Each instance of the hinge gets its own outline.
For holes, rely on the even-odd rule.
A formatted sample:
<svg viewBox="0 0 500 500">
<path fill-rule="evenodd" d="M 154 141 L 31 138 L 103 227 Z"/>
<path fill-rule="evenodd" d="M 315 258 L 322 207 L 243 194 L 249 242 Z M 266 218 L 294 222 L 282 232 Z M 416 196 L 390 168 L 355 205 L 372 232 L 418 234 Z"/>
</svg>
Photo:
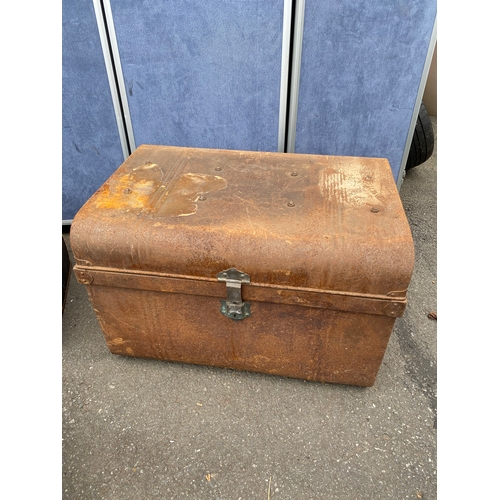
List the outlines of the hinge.
<svg viewBox="0 0 500 500">
<path fill-rule="evenodd" d="M 250 303 L 242 301 L 241 292 L 241 285 L 250 283 L 250 276 L 234 268 L 230 268 L 217 274 L 218 280 L 226 282 L 226 290 L 227 296 L 226 300 L 220 300 L 221 304 L 220 312 L 227 317 L 236 321 L 245 319 L 251 315 L 250 308 Z"/>
</svg>

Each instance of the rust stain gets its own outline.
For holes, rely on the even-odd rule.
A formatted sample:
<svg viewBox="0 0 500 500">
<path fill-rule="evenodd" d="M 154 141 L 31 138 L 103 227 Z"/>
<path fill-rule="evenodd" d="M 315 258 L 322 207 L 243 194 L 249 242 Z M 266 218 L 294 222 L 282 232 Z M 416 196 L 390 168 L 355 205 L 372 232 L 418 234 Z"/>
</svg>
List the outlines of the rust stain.
<svg viewBox="0 0 500 500">
<path fill-rule="evenodd" d="M 179 177 L 167 192 L 149 208 L 159 216 L 169 216 L 176 217 L 193 215 L 197 212 L 199 200 L 202 196 L 219 190 L 227 187 L 227 180 L 221 177 L 212 175 L 194 173 L 186 173 Z"/>
<path fill-rule="evenodd" d="M 151 179 L 138 178 L 133 174 L 125 174 L 116 181 L 112 188 L 107 186 L 107 189 L 102 192 L 96 203 L 97 208 L 113 209 L 134 208 L 143 208 L 147 203 L 151 194 L 154 192 L 157 183 Z"/>
</svg>

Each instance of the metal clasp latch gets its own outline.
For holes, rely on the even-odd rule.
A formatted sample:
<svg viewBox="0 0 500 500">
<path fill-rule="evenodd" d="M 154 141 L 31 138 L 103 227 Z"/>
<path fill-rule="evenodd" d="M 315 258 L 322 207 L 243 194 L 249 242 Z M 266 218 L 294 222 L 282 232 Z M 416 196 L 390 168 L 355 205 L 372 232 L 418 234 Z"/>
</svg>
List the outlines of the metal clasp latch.
<svg viewBox="0 0 500 500">
<path fill-rule="evenodd" d="M 234 268 L 230 268 L 217 274 L 217 280 L 226 282 L 227 300 L 220 300 L 221 306 L 220 312 L 227 317 L 236 321 L 245 319 L 251 315 L 250 308 L 250 303 L 242 301 L 241 292 L 241 287 L 242 283 L 246 284 L 250 283 L 250 279 L 249 275 Z"/>
</svg>

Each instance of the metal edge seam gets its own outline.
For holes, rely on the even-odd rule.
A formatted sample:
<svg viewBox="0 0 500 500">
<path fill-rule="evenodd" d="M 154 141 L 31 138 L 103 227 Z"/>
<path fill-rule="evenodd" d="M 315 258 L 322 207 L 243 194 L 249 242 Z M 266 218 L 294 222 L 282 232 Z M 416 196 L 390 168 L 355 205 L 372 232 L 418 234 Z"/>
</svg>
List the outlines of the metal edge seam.
<svg viewBox="0 0 500 500">
<path fill-rule="evenodd" d="M 147 272 L 128 269 L 126 270 L 88 265 L 84 265 L 76 263 L 74 267 L 74 271 L 87 272 L 96 272 L 99 274 L 129 276 L 131 277 L 135 276 L 141 278 L 155 278 L 171 280 L 180 280 L 194 282 L 201 282 L 218 284 L 221 282 L 216 278 L 211 278 L 153 272 Z M 268 288 L 278 290 L 303 292 L 304 293 L 327 294 L 327 295 L 357 299 L 364 299 L 382 301 L 389 303 L 406 303 L 407 299 L 406 294 L 401 296 L 378 295 L 372 294 L 363 294 L 330 290 L 316 289 L 304 287 L 297 287 L 267 283 L 250 282 L 244 285 L 259 288 Z"/>
<path fill-rule="evenodd" d="M 420 108 L 432 60 L 433 53 L 435 48 L 437 36 L 437 13 L 436 15 L 425 61 L 422 74 L 416 99 L 408 133 L 405 148 L 399 170 L 396 184 L 399 192 L 405 175 L 405 168 L 409 153 Z"/>
<path fill-rule="evenodd" d="M 338 294 L 322 290 L 291 288 L 248 283 L 244 285 L 245 302 L 254 303 L 271 303 L 291 306 L 342 311 L 349 313 L 357 313 L 386 316 L 392 318 L 401 317 L 407 305 L 407 299 L 397 300 L 393 298 L 383 297 L 360 296 L 345 294 Z M 154 276 L 104 272 L 93 269 L 86 269 L 76 265 L 73 269 L 77 282 L 88 287 L 127 289 L 131 290 L 156 292 L 170 294 L 176 294 L 223 299 L 228 296 L 224 292 L 224 284 L 218 281 L 204 279 L 194 281 L 196 286 L 192 286 L 193 280 L 188 280 Z"/>
</svg>

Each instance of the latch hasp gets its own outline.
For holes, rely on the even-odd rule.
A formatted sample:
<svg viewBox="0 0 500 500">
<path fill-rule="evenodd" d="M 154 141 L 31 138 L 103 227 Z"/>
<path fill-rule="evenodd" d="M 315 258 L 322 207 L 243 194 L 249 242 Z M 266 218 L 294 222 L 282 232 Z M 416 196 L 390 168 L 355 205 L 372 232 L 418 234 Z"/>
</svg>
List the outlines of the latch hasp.
<svg viewBox="0 0 500 500">
<path fill-rule="evenodd" d="M 241 292 L 241 286 L 243 283 L 248 284 L 250 283 L 250 277 L 249 275 L 234 268 L 230 268 L 217 274 L 218 280 L 226 282 L 226 290 L 227 296 L 226 300 L 220 300 L 221 304 L 220 312 L 227 317 L 233 320 L 237 321 L 245 319 L 251 315 L 250 308 L 250 303 L 242 301 Z"/>
</svg>

